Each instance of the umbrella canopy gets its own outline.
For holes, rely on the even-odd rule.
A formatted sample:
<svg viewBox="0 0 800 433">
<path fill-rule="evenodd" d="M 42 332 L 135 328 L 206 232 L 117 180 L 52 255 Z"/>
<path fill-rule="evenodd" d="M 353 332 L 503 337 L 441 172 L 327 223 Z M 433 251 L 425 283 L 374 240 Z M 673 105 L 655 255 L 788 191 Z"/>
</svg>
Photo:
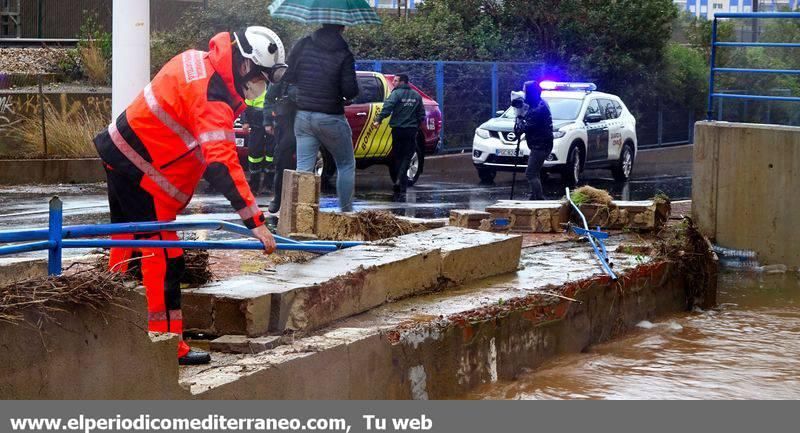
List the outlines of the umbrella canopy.
<svg viewBox="0 0 800 433">
<path fill-rule="evenodd" d="M 337 24 L 347 26 L 352 26 L 366 24 L 380 24 L 381 20 L 366 0 L 274 0 L 268 9 L 273 17 L 296 21 L 306 24 Z"/>
</svg>

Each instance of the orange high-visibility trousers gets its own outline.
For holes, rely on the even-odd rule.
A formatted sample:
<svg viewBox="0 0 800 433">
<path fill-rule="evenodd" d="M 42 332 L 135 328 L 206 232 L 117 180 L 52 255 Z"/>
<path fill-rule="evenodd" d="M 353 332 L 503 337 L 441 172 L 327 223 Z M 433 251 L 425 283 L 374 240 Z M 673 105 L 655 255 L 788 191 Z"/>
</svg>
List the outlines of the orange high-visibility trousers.
<svg viewBox="0 0 800 433">
<path fill-rule="evenodd" d="M 109 261 L 109 269 L 114 272 L 127 272 L 139 262 L 147 299 L 148 321 L 148 330 L 154 332 L 166 332 L 182 335 L 183 323 L 181 308 L 180 280 L 185 268 L 183 253 L 181 248 L 112 248 Z M 170 221 L 174 220 L 178 210 L 165 205 L 137 185 L 134 179 L 119 174 L 107 167 L 108 192 L 112 223 L 158 221 Z M 128 235 L 114 235 L 112 239 L 178 240 L 177 234 L 171 230 L 162 232 Z M 178 349 L 178 357 L 184 356 L 191 348 L 181 339 Z"/>
</svg>

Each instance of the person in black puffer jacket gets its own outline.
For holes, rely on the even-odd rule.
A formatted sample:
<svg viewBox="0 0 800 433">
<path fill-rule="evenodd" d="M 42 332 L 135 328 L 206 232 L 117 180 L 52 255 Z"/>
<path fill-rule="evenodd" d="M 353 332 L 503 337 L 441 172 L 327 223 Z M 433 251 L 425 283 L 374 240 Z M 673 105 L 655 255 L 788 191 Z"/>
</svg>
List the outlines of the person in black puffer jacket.
<svg viewBox="0 0 800 433">
<path fill-rule="evenodd" d="M 297 143 L 297 170 L 303 172 L 313 172 L 320 144 L 332 155 L 337 168 L 337 180 L 336 184 L 340 207 L 343 212 L 352 211 L 355 174 L 355 161 L 352 142 L 352 131 L 344 115 L 345 102 L 358 96 L 354 57 L 342 35 L 344 26 L 325 24 L 321 28 L 299 41 L 289 54 L 289 67 L 285 78 L 290 86 L 289 95 L 294 100 L 297 110 L 294 127 Z"/>
<path fill-rule="evenodd" d="M 541 97 L 541 90 L 538 83 L 534 81 L 525 82 L 524 90 L 525 96 L 525 104 L 529 107 L 524 117 L 523 127 L 527 144 L 530 150 L 527 168 L 525 173 L 530 187 L 529 200 L 545 200 L 541 182 L 540 173 L 545 160 L 552 152 L 553 144 L 553 127 L 551 113 L 547 104 Z"/>
</svg>

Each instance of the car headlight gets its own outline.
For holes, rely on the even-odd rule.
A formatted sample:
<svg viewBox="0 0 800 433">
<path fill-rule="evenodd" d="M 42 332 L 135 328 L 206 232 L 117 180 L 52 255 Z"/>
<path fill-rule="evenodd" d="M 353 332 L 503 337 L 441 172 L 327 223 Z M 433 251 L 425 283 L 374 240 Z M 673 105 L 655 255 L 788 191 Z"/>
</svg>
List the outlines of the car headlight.
<svg viewBox="0 0 800 433">
<path fill-rule="evenodd" d="M 481 128 L 477 128 L 475 132 L 477 136 L 483 139 L 487 139 L 491 136 L 490 135 L 489 131 Z"/>
<path fill-rule="evenodd" d="M 566 133 L 565 131 L 558 130 L 553 132 L 553 137 L 554 139 L 558 139 L 563 137 L 567 134 Z"/>
</svg>

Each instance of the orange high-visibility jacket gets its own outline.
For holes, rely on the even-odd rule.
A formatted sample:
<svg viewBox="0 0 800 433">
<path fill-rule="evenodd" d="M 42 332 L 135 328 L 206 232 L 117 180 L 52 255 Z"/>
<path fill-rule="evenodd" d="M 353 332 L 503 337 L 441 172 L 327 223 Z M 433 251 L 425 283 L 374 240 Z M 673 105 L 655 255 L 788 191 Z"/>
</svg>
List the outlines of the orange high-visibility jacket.
<svg viewBox="0 0 800 433">
<path fill-rule="evenodd" d="M 238 160 L 233 129 L 234 120 L 247 106 L 235 90 L 232 59 L 232 43 L 229 33 L 219 33 L 209 42 L 209 53 L 191 49 L 170 60 L 124 112 L 103 132 L 95 138 L 95 145 L 102 159 L 111 169 L 128 175 L 152 196 L 177 214 L 187 205 L 201 177 L 205 178 L 229 200 L 249 229 L 264 224 L 264 218 L 247 183 L 243 170 Z"/>
</svg>

